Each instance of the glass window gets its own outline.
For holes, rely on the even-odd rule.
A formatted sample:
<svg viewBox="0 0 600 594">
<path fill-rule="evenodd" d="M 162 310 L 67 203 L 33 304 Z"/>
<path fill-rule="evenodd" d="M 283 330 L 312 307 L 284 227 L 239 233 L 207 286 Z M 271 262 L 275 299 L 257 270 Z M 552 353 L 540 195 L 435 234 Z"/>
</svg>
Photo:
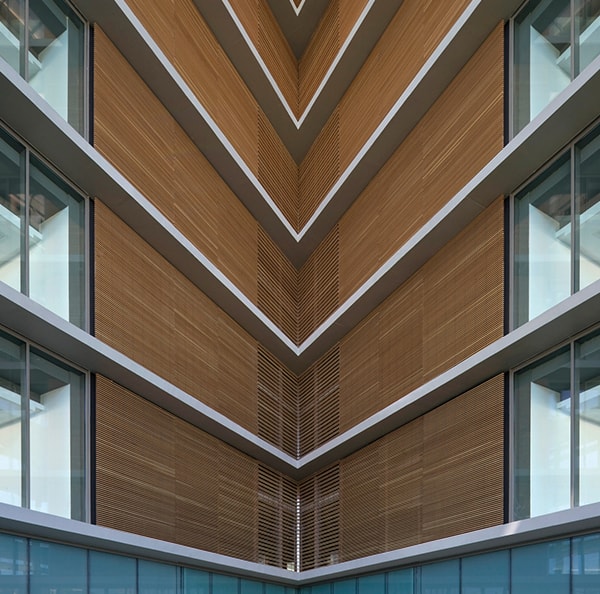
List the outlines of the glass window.
<svg viewBox="0 0 600 594">
<path fill-rule="evenodd" d="M 600 279 L 600 127 L 597 128 L 575 144 L 514 196 L 514 325 L 518 326 L 539 315 L 576 292 Z"/>
<path fill-rule="evenodd" d="M 338 581 L 333 583 L 333 594 L 356 594 L 356 579 L 347 579 L 349 580 Z"/>
<path fill-rule="evenodd" d="M 90 594 L 137 594 L 136 583 L 136 559 L 129 557 L 95 551 L 89 551 L 89 578 Z"/>
<path fill-rule="evenodd" d="M 387 574 L 387 590 L 388 594 L 413 594 L 413 581 L 414 573 L 413 569 L 406 569 L 404 570 L 392 571 Z"/>
<path fill-rule="evenodd" d="M 510 575 L 509 568 L 510 564 L 508 551 L 499 551 L 491 553 L 473 556 L 462 559 L 461 566 L 461 594 L 509 594 Z"/>
<path fill-rule="evenodd" d="M 83 134 L 85 130 L 84 96 L 85 26 L 83 22 L 67 3 L 61 0 L 1 0 L 0 5 L 0 57 L 4 59 L 28 81 L 31 85 L 57 112 L 77 130 Z"/>
<path fill-rule="evenodd" d="M 600 535 L 595 534 L 582 537 L 574 538 L 572 542 L 572 590 L 574 594 L 597 594 L 599 590 L 600 570 Z"/>
<path fill-rule="evenodd" d="M 570 560 L 569 539 L 555 541 L 512 549 L 511 560 L 511 577 L 512 587 L 511 594 L 570 594 Z"/>
<path fill-rule="evenodd" d="M 210 594 L 210 574 L 207 572 L 197 570 L 193 570 L 188 568 L 183 568 L 183 590 L 184 594 Z"/>
<path fill-rule="evenodd" d="M 459 594 L 459 560 L 452 560 L 424 565 L 421 569 L 421 594 Z"/>
<path fill-rule="evenodd" d="M 169 565 L 161 563 L 142 560 L 138 561 L 138 585 L 139 587 L 138 594 L 176 594 L 177 590 L 177 567 L 173 565 Z"/>
<path fill-rule="evenodd" d="M 84 374 L 35 350 L 5 334 L 0 332 L 0 478 L 0 501 L 74 519 L 85 520 L 85 445 L 84 426 L 85 378 Z"/>
<path fill-rule="evenodd" d="M 600 54 L 600 3 L 596 0 L 529 0 L 513 20 L 513 45 L 514 51 L 513 74 L 513 92 L 514 96 L 513 133 L 517 133 L 534 118 L 588 65 Z"/>
<path fill-rule="evenodd" d="M 239 580 L 235 577 L 218 574 L 213 574 L 213 582 L 212 586 L 213 592 L 218 592 L 221 594 L 238 594 L 238 584 Z"/>
<path fill-rule="evenodd" d="M 31 540 L 30 545 L 30 594 L 81 594 L 87 591 L 87 551 L 80 548 L 53 543 Z"/>
<path fill-rule="evenodd" d="M 15 289 L 19 290 L 58 315 L 83 328 L 86 323 L 85 298 L 85 200 L 28 150 L 0 130 L 0 280 Z"/>
<path fill-rule="evenodd" d="M 9 535 L 0 534 L 0 594 L 27 594 L 27 576 L 28 572 L 27 549 L 27 543 L 26 539 Z"/>
<path fill-rule="evenodd" d="M 377 575 L 366 576 L 358 578 L 358 594 L 382 594 L 386 591 L 385 586 L 385 574 L 375 574 Z"/>
</svg>

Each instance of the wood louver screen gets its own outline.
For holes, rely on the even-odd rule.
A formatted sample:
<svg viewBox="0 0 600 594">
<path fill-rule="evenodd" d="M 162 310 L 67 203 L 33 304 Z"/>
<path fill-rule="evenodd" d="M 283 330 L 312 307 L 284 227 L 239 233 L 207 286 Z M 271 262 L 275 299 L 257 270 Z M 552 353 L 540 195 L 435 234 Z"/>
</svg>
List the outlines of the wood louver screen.
<svg viewBox="0 0 600 594">
<path fill-rule="evenodd" d="M 300 376 L 298 380 L 299 423 L 298 428 L 299 454 L 301 457 L 339 434 L 339 397 L 340 393 L 339 370 L 339 347 L 336 345 Z"/>
<path fill-rule="evenodd" d="M 264 466 L 259 464 L 258 487 L 258 558 L 260 563 L 295 571 L 296 567 L 295 563 L 296 549 L 298 491 L 296 482 L 283 475 Z"/>
<path fill-rule="evenodd" d="M 298 339 L 301 344 L 339 305 L 339 240 L 338 225 L 336 225 L 316 249 L 302 267 L 299 272 L 298 287 L 299 313 L 299 322 Z"/>
<path fill-rule="evenodd" d="M 298 420 L 298 378 L 260 344 L 258 350 L 258 366 L 257 370 L 258 386 L 258 435 L 294 457 L 298 455 L 298 436 L 297 432 Z"/>
<path fill-rule="evenodd" d="M 297 342 L 298 332 L 298 275 L 297 271 L 266 232 L 259 226 L 258 231 L 258 265 L 257 288 L 257 303 L 259 307 L 294 342 Z"/>
<path fill-rule="evenodd" d="M 300 506 L 300 571 L 302 571 L 339 562 L 339 466 L 336 464 L 301 482 L 299 486 Z"/>
</svg>

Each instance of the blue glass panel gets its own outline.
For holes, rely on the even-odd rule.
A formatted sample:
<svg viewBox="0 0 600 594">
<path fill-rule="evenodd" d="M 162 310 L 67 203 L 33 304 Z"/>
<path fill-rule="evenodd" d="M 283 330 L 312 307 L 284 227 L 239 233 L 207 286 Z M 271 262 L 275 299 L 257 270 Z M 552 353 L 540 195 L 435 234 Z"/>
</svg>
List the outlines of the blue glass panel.
<svg viewBox="0 0 600 594">
<path fill-rule="evenodd" d="M 385 574 L 376 574 L 378 575 L 363 576 L 358 579 L 358 594 L 385 594 Z"/>
<path fill-rule="evenodd" d="M 271 584 L 265 584 L 265 590 L 266 594 L 284 594 L 285 590 L 285 587 L 281 585 Z"/>
<path fill-rule="evenodd" d="M 387 594 L 413 594 L 414 571 L 412 568 L 403 570 L 394 571 L 387 573 Z"/>
<path fill-rule="evenodd" d="M 26 594 L 27 580 L 26 572 L 27 570 L 27 541 L 22 538 L 5 535 L 0 535 L 0 594 Z"/>
<path fill-rule="evenodd" d="M 461 568 L 461 594 L 479 594 L 488 592 L 496 594 L 508 594 L 509 590 L 510 574 L 509 551 L 500 551 L 492 553 L 479 555 L 462 559 Z"/>
<path fill-rule="evenodd" d="M 87 591 L 87 551 L 83 549 L 52 543 L 36 541 L 31 540 L 30 545 L 30 559 L 31 563 L 30 590 L 31 594 L 54 594 L 58 591 L 62 594 L 80 594 Z"/>
<path fill-rule="evenodd" d="M 139 586 L 139 594 L 176 594 L 177 584 L 177 566 L 142 560 L 139 560 L 138 564 Z"/>
<path fill-rule="evenodd" d="M 136 561 L 134 558 L 93 551 L 89 551 L 89 572 L 90 594 L 136 594 Z"/>
<path fill-rule="evenodd" d="M 333 594 L 356 594 L 356 579 L 349 579 L 351 580 L 346 580 L 335 582 L 333 584 Z"/>
<path fill-rule="evenodd" d="M 448 561 L 426 565 L 421 568 L 421 594 L 459 594 L 459 560 Z"/>
<path fill-rule="evenodd" d="M 285 594 L 297 594 L 297 592 L 296 588 L 290 587 L 286 587 L 285 590 Z"/>
<path fill-rule="evenodd" d="M 600 594 L 600 534 L 595 534 L 583 537 L 574 538 L 572 542 L 572 580 L 573 594 Z"/>
<path fill-rule="evenodd" d="M 219 574 L 213 574 L 213 579 L 212 594 L 238 594 L 238 588 L 239 582 L 238 578 L 223 575 Z"/>
<path fill-rule="evenodd" d="M 204 571 L 194 570 L 186 568 L 183 568 L 183 590 L 184 594 L 210 594 L 210 573 Z"/>
<path fill-rule="evenodd" d="M 241 590 L 241 594 L 263 594 L 264 583 L 258 581 L 252 580 L 241 579 L 240 582 Z"/>
<path fill-rule="evenodd" d="M 331 594 L 331 586 L 330 582 L 325 584 L 321 584 L 313 585 L 311 594 Z"/>
<path fill-rule="evenodd" d="M 512 594 L 569 594 L 570 557 L 569 540 L 563 540 L 517 548 L 512 550 L 511 578 L 512 586 Z"/>
<path fill-rule="evenodd" d="M 312 590 L 311 586 L 304 586 L 300 588 L 299 593 L 300 594 L 312 594 Z"/>
</svg>

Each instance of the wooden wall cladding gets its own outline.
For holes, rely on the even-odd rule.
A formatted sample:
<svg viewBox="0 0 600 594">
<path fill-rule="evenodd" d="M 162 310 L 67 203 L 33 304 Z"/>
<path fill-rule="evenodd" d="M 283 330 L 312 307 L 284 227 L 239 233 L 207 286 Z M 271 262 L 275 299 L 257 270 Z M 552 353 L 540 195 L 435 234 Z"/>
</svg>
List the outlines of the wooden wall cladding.
<svg viewBox="0 0 600 594">
<path fill-rule="evenodd" d="M 339 306 L 339 245 L 338 226 L 336 225 L 329 233 L 300 269 L 298 276 L 298 302 L 299 306 L 298 329 L 298 342 L 302 342 Z"/>
<path fill-rule="evenodd" d="M 340 562 L 501 524 L 503 520 L 504 396 L 503 376 L 497 376 L 384 437 L 340 462 L 339 500 L 340 528 Z"/>
<path fill-rule="evenodd" d="M 293 374 L 261 345 L 258 346 L 258 367 L 257 371 L 258 381 L 258 436 L 268 441 L 294 457 L 298 455 L 298 433 L 297 429 L 299 420 L 298 397 L 298 378 Z"/>
<path fill-rule="evenodd" d="M 339 126 L 339 109 L 336 109 L 323 128 L 300 165 L 298 169 L 299 184 L 298 189 L 298 229 L 303 228 L 312 216 L 321 202 L 341 175 L 340 164 Z"/>
<path fill-rule="evenodd" d="M 257 537 L 259 522 L 259 469 L 256 461 L 161 409 L 104 377 L 98 376 L 96 394 L 96 433 L 97 437 L 96 486 L 97 493 L 96 508 L 97 524 L 104 526 L 253 561 L 258 561 Z"/>
<path fill-rule="evenodd" d="M 297 483 L 281 474 L 259 464 L 258 493 L 259 524 L 258 531 L 258 554 L 260 563 L 295 570 L 296 546 L 296 525 L 298 494 Z"/>
<path fill-rule="evenodd" d="M 300 501 L 300 570 L 302 571 L 339 562 L 340 530 L 340 519 L 339 498 L 340 492 L 339 465 L 335 464 L 298 483 L 298 490 Z"/>
<path fill-rule="evenodd" d="M 217 266 L 224 272 L 249 299 L 256 301 L 257 251 L 257 223 L 201 153 L 101 30 L 97 28 L 95 38 L 95 82 L 94 87 L 95 147 L 112 163 Z"/>
<path fill-rule="evenodd" d="M 335 345 L 329 352 L 310 367 L 298 377 L 298 406 L 300 412 L 298 422 L 298 433 L 299 455 L 303 456 L 339 434 L 339 399 L 340 395 L 339 364 L 339 346 Z"/>
<path fill-rule="evenodd" d="M 501 23 L 488 38 L 372 181 L 340 221 L 340 300 L 346 299 L 476 174 L 503 147 L 503 27 Z"/>
<path fill-rule="evenodd" d="M 251 431 L 257 431 L 257 402 L 256 391 L 257 343 L 186 278 L 149 246 L 104 205 L 98 199 L 95 204 L 95 324 L 97 337 Z"/>
</svg>

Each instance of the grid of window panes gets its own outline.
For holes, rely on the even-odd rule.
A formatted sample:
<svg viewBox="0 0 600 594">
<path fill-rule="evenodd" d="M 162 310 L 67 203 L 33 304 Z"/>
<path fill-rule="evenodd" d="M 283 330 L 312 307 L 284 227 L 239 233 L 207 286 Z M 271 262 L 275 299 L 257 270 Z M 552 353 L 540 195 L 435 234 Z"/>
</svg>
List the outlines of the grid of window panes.
<svg viewBox="0 0 600 594">
<path fill-rule="evenodd" d="M 536 116 L 579 74 L 600 54 L 600 0 L 529 0 L 512 20 L 513 54 L 513 116 L 512 120 L 513 134 L 517 133 Z"/>
<path fill-rule="evenodd" d="M 15 70 L 67 121 L 82 134 L 85 132 L 84 88 L 85 70 L 85 23 L 64 0 L 0 0 L 0 56 Z"/>
<path fill-rule="evenodd" d="M 25 146 L 0 128 L 0 281 L 23 293 L 61 317 L 82 328 L 86 326 L 85 300 L 85 200 Z"/>
<path fill-rule="evenodd" d="M 598 594 L 600 574 L 600 534 L 591 534 L 539 543 L 396 570 L 296 588 L 119 555 L 5 534 L 0 534 L 0 594 L 295 594 L 441 594 Z"/>
<path fill-rule="evenodd" d="M 514 280 L 513 325 L 518 326 L 542 313 L 571 295 L 600 279 L 600 126 L 598 126 L 572 145 L 514 196 Z"/>
<path fill-rule="evenodd" d="M 0 330 L 0 502 L 74 519 L 86 520 L 85 463 L 85 374 L 38 350 L 26 343 Z"/>
<path fill-rule="evenodd" d="M 537 516 L 600 501 L 600 330 L 568 344 L 516 373 L 514 379 L 514 462 L 513 515 L 515 519 Z"/>
</svg>

